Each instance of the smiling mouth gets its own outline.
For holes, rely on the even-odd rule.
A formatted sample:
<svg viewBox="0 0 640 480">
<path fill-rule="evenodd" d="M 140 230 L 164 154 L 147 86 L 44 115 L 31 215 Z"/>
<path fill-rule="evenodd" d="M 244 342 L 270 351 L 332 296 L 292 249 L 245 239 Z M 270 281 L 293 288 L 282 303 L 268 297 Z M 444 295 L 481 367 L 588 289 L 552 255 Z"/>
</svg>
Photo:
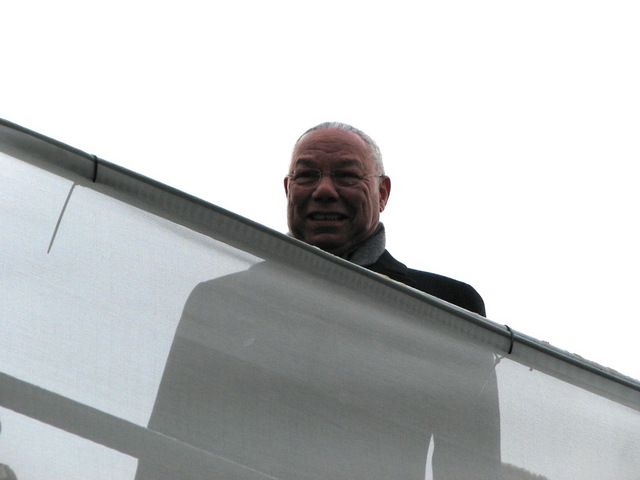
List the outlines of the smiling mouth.
<svg viewBox="0 0 640 480">
<path fill-rule="evenodd" d="M 314 213 L 309 215 L 309 219 L 320 221 L 335 221 L 344 220 L 348 218 L 346 215 L 334 213 Z"/>
</svg>

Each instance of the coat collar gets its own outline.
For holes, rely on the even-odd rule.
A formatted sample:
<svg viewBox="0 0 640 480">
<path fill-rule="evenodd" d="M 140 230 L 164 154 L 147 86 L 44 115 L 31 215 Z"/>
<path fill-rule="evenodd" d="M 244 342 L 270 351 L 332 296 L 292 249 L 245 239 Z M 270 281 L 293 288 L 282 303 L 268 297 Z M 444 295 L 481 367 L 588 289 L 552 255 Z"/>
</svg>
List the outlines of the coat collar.
<svg viewBox="0 0 640 480">
<path fill-rule="evenodd" d="M 379 259 L 373 264 L 365 267 L 371 270 L 380 273 L 400 282 L 412 287 L 416 287 L 416 283 L 410 276 L 410 272 L 407 266 L 401 262 L 397 260 L 385 249 Z"/>
</svg>

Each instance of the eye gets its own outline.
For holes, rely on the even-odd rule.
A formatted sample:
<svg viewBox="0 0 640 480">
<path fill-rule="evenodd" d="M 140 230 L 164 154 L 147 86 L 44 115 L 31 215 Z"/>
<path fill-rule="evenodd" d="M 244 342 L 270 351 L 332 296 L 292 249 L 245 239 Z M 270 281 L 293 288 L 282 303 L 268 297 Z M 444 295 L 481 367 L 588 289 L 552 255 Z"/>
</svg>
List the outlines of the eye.
<svg viewBox="0 0 640 480">
<path fill-rule="evenodd" d="M 336 170 L 332 172 L 332 176 L 336 184 L 344 186 L 352 186 L 359 182 L 363 176 L 354 171 L 346 170 Z"/>
<path fill-rule="evenodd" d="M 292 177 L 295 182 L 301 184 L 308 184 L 312 183 L 317 182 L 321 175 L 319 170 L 311 169 L 304 169 L 306 170 L 301 170 L 294 172 L 293 177 Z"/>
<path fill-rule="evenodd" d="M 336 170 L 332 172 L 332 176 L 335 178 L 354 178 L 358 179 L 361 177 L 358 173 L 351 171 L 340 170 Z"/>
</svg>

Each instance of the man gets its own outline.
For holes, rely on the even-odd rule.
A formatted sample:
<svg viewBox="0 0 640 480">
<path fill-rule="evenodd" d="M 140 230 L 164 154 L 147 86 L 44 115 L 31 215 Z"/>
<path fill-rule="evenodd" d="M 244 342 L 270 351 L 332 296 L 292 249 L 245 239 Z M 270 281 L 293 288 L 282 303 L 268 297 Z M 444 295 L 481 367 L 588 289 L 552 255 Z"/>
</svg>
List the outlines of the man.
<svg viewBox="0 0 640 480">
<path fill-rule="evenodd" d="M 478 293 L 469 285 L 443 276 L 411 269 L 392 257 L 385 247 L 385 234 L 383 225 L 379 221 L 380 213 L 385 209 L 391 190 L 391 179 L 385 175 L 379 148 L 369 136 L 352 126 L 335 122 L 327 122 L 312 128 L 300 137 L 294 147 L 288 175 L 283 179 L 288 202 L 288 222 L 290 235 L 350 261 L 446 301 L 484 316 L 485 312 L 484 302 Z"/>
<path fill-rule="evenodd" d="M 415 339 L 427 331 L 396 318 L 394 308 L 379 299 L 351 295 L 348 282 L 318 276 L 314 270 L 299 269 L 268 256 L 248 269 L 199 283 L 190 294 L 179 322 L 148 427 L 198 450 L 192 458 L 177 458 L 146 452 L 141 453 L 136 480 L 235 478 L 320 479 L 495 480 L 500 459 L 499 415 L 493 357 L 482 347 L 443 340 L 449 336 L 435 330 L 423 341 Z M 293 236 L 396 279 L 464 306 L 474 306 L 464 292 L 474 291 L 459 282 L 408 269 L 384 251 L 384 230 L 378 219 L 389 196 L 390 182 L 383 172 L 375 144 L 347 126 L 330 125 L 306 133 L 295 146 L 290 175 L 284 182 L 289 201 L 289 224 Z M 389 331 L 390 322 L 400 328 Z M 232 476 L 241 471 L 247 476 Z"/>
<path fill-rule="evenodd" d="M 310 129 L 297 140 L 293 150 L 288 174 L 283 181 L 288 201 L 288 227 L 291 236 L 371 270 L 485 317 L 484 301 L 470 285 L 443 276 L 411 269 L 392 257 L 385 247 L 385 230 L 379 218 L 388 201 L 392 182 L 385 174 L 380 149 L 370 136 L 347 124 L 328 121 Z M 489 355 L 463 349 L 454 353 L 459 370 L 454 374 L 459 383 L 451 381 L 444 390 L 448 400 L 438 400 L 424 404 L 430 413 L 436 446 L 433 467 L 433 478 L 497 478 L 500 461 L 499 409 L 494 359 Z M 427 366 L 425 373 L 429 387 L 427 398 L 438 398 L 437 385 L 444 381 Z M 470 385 L 481 378 L 485 383 L 478 387 L 477 401 L 471 405 L 462 400 L 469 392 Z M 433 363 L 449 362 L 443 352 Z M 457 395 L 453 392 L 465 385 L 465 394 Z M 449 410 L 439 410 L 444 404 Z"/>
</svg>

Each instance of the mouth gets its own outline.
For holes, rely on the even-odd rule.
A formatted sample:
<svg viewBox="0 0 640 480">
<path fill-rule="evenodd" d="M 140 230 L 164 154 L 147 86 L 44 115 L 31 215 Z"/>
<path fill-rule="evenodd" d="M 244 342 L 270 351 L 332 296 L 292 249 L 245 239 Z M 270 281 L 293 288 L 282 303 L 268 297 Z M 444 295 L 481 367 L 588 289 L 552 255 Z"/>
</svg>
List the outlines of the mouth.
<svg viewBox="0 0 640 480">
<path fill-rule="evenodd" d="M 315 221 L 339 221 L 348 219 L 348 216 L 343 214 L 337 213 L 313 213 L 308 215 L 308 218 Z"/>
</svg>

